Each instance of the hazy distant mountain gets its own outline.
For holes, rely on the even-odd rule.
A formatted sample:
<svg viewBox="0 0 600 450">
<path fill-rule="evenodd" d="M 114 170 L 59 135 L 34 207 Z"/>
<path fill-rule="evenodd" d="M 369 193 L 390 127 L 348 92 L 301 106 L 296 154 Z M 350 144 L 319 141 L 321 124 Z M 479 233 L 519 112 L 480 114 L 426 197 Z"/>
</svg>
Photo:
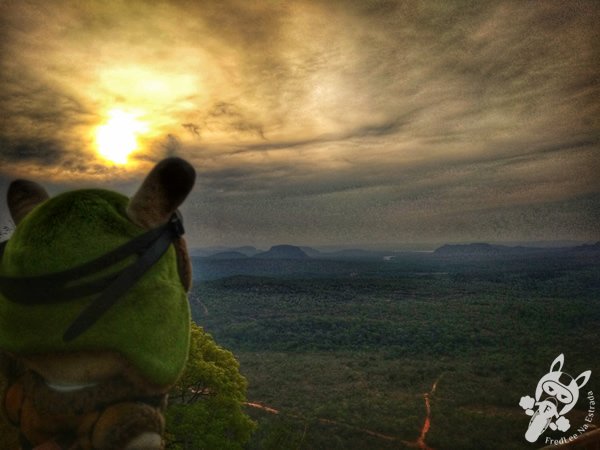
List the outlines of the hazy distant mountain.
<svg viewBox="0 0 600 450">
<path fill-rule="evenodd" d="M 465 255 L 501 255 L 514 254 L 537 253 L 547 251 L 549 249 L 533 247 L 521 247 L 523 246 L 512 247 L 501 245 L 495 245 L 484 243 L 473 243 L 471 244 L 447 244 L 440 247 L 434 251 L 434 254 L 440 256 Z"/>
<path fill-rule="evenodd" d="M 248 257 L 247 255 L 237 251 L 227 251 L 225 252 L 220 252 L 209 256 L 206 258 L 213 260 L 222 260 L 243 259 L 247 259 Z"/>
<path fill-rule="evenodd" d="M 315 258 L 317 258 L 323 255 L 322 252 L 318 250 L 311 247 L 303 246 L 300 247 L 300 249 L 310 257 Z"/>
<path fill-rule="evenodd" d="M 237 247 L 229 249 L 228 250 L 228 251 L 233 252 L 237 252 L 249 257 L 252 257 L 262 252 L 262 251 L 252 246 L 244 246 L 240 247 Z"/>
<path fill-rule="evenodd" d="M 268 251 L 260 253 L 254 256 L 255 258 L 268 259 L 308 259 L 309 257 L 302 249 L 296 246 L 288 245 L 278 245 L 272 247 Z"/>
<path fill-rule="evenodd" d="M 471 254 L 496 254 L 501 251 L 496 247 L 500 246 L 493 246 L 489 244 L 480 243 L 478 244 L 446 244 L 438 248 L 434 252 L 434 254 L 443 256 L 446 255 Z"/>
<path fill-rule="evenodd" d="M 506 246 L 511 247 L 523 247 L 546 248 L 558 248 L 573 247 L 585 244 L 589 244 L 590 242 L 579 241 L 575 240 L 548 240 L 544 241 L 527 241 L 505 242 L 498 242 L 493 244 Z"/>
<path fill-rule="evenodd" d="M 593 244 L 587 244 L 571 247 L 535 247 L 515 246 L 495 245 L 484 243 L 462 244 L 447 244 L 440 247 L 434 251 L 434 255 L 439 256 L 485 256 L 522 255 L 545 254 L 549 253 L 556 254 L 565 254 L 574 252 L 585 253 L 595 253 L 600 252 L 600 242 Z"/>
<path fill-rule="evenodd" d="M 259 250 L 252 246 L 231 247 L 221 246 L 212 246 L 214 247 L 194 248 L 190 251 L 191 256 L 203 257 L 207 257 L 223 253 L 234 252 L 240 253 L 245 256 L 251 257 L 263 251 Z"/>
<path fill-rule="evenodd" d="M 586 244 L 574 247 L 570 249 L 571 251 L 576 252 L 600 252 L 600 241 L 593 244 Z"/>
<path fill-rule="evenodd" d="M 266 252 L 251 246 L 229 247 L 216 247 L 196 248 L 191 250 L 191 256 L 221 260 L 232 259 L 258 258 L 265 259 L 312 259 L 349 261 L 354 260 L 389 260 L 402 254 L 398 251 L 368 250 L 358 248 L 337 250 L 329 249 L 318 250 L 309 246 L 276 245 Z M 578 245 L 564 246 L 568 242 L 578 243 L 576 241 L 556 241 L 554 247 L 549 246 L 550 242 L 543 242 L 548 245 L 511 245 L 482 243 L 460 244 L 446 244 L 439 247 L 432 253 L 434 256 L 471 258 L 502 256 L 524 256 L 552 254 L 591 255 L 595 257 L 600 254 L 600 242 L 582 244 Z"/>
<path fill-rule="evenodd" d="M 372 251 L 360 249 L 347 249 L 338 251 L 325 253 L 321 253 L 320 258 L 331 259 L 350 260 L 355 260 L 359 259 L 362 260 L 381 259 L 385 256 L 391 255 L 395 255 L 395 252 Z"/>
</svg>

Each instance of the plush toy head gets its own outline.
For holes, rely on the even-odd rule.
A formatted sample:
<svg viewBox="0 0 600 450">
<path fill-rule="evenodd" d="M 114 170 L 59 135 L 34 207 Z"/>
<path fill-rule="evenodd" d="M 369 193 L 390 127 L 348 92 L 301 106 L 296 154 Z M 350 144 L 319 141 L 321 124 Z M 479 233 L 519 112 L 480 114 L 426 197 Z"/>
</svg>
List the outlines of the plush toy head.
<svg viewBox="0 0 600 450">
<path fill-rule="evenodd" d="M 113 351 L 124 357 L 145 378 L 157 386 L 164 386 L 174 383 L 185 365 L 188 349 L 190 315 L 186 292 L 189 287 L 191 270 L 182 238 L 173 237 L 173 243 L 141 277 L 82 333 L 69 340 L 64 339 L 65 332 L 73 322 L 98 296 L 86 294 L 74 299 L 28 299 L 31 304 L 15 301 L 0 285 L 0 349 L 17 356 L 93 351 Z M 148 232 L 167 224 L 194 184 L 195 171 L 188 163 L 178 158 L 169 158 L 159 163 L 148 176 L 139 190 L 131 200 L 117 193 L 104 190 L 78 190 L 49 198 L 43 188 L 29 181 L 15 181 L 8 190 L 8 204 L 17 228 L 6 245 L 0 263 L 0 276 L 12 279 L 41 276 L 69 270 L 86 264 Z M 99 272 L 85 275 L 84 280 L 72 280 L 73 285 L 83 282 L 93 282 L 114 274 L 137 261 L 138 256 L 132 255 Z"/>
</svg>

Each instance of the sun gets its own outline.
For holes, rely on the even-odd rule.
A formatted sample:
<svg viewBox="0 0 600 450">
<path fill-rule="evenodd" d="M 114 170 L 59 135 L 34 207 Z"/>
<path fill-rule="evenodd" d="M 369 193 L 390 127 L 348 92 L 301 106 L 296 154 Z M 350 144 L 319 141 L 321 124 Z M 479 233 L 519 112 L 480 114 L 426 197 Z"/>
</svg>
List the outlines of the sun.
<svg viewBox="0 0 600 450">
<path fill-rule="evenodd" d="M 118 109 L 114 109 L 108 112 L 108 121 L 96 129 L 96 140 L 97 150 L 100 156 L 113 163 L 122 165 L 127 164 L 129 155 L 138 148 L 137 136 L 141 133 L 147 130 L 147 126 L 137 119 L 137 115 Z"/>
</svg>

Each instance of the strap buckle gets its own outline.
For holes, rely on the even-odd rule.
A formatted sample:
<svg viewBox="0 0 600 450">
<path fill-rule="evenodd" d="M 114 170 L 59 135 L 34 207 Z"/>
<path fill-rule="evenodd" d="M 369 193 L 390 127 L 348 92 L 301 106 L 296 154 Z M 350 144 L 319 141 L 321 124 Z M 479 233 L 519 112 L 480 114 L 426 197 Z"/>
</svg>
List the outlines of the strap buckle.
<svg viewBox="0 0 600 450">
<path fill-rule="evenodd" d="M 185 234 L 185 230 L 183 224 L 183 218 L 179 210 L 176 210 L 170 218 L 169 223 L 171 229 L 178 238 Z"/>
</svg>

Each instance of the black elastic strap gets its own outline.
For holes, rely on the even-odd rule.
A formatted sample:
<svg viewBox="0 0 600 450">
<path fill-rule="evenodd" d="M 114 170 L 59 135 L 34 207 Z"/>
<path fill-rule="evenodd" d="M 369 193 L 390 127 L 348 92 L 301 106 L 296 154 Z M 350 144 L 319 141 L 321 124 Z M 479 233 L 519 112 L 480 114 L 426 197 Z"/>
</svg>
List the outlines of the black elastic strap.
<svg viewBox="0 0 600 450">
<path fill-rule="evenodd" d="M 29 306 L 56 303 L 69 301 L 77 299 L 102 292 L 105 289 L 117 278 L 118 272 L 101 278 L 77 285 L 65 287 L 61 286 L 53 286 L 37 285 L 33 282 L 29 284 L 22 282 L 7 282 L 3 279 L 0 283 L 2 294 L 9 300 L 13 302 Z"/>
<path fill-rule="evenodd" d="M 117 263 L 136 253 L 140 253 L 159 237 L 164 233 L 165 229 L 170 228 L 170 223 L 147 232 L 133 239 L 111 251 L 93 260 L 70 269 L 58 272 L 48 274 L 25 277 L 10 277 L 0 276 L 0 284 L 9 286 L 21 284 L 29 288 L 33 285 L 51 289 L 57 286 L 62 286 L 78 278 L 82 278 L 104 269 Z M 2 242 L 3 248 L 8 241 Z"/>
<path fill-rule="evenodd" d="M 167 250 L 176 235 L 168 228 L 137 261 L 123 270 L 115 280 L 81 313 L 69 327 L 63 336 L 63 340 L 67 342 L 74 339 L 89 328 L 128 290 L 158 261 Z"/>
<path fill-rule="evenodd" d="M 168 223 L 139 236 L 110 252 L 82 265 L 60 272 L 44 275 L 25 277 L 12 277 L 0 276 L 0 290 L 7 299 L 20 304 L 31 305 L 53 303 L 73 300 L 95 294 L 100 294 L 79 315 L 63 335 L 63 340 L 67 342 L 73 340 L 87 330 L 137 282 L 162 256 L 167 250 L 172 242 L 185 233 L 180 215 L 177 211 Z M 137 260 L 120 271 L 97 279 L 77 284 L 76 279 L 106 269 L 134 254 L 140 255 Z M 1 258 L 8 241 L 0 243 L 0 258 Z"/>
</svg>

